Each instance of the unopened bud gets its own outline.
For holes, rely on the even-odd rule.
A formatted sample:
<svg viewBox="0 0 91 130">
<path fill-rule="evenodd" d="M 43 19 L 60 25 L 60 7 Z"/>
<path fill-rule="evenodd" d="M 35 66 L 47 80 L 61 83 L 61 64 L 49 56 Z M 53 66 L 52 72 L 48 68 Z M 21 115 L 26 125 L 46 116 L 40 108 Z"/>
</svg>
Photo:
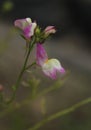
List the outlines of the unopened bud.
<svg viewBox="0 0 91 130">
<path fill-rule="evenodd" d="M 47 35 L 53 34 L 57 31 L 56 30 L 54 26 L 50 26 L 46 27 L 44 31 L 46 36 Z"/>
<path fill-rule="evenodd" d="M 35 33 L 38 37 L 39 34 L 40 36 L 41 30 L 37 25 L 36 31 L 35 29 Z"/>
</svg>

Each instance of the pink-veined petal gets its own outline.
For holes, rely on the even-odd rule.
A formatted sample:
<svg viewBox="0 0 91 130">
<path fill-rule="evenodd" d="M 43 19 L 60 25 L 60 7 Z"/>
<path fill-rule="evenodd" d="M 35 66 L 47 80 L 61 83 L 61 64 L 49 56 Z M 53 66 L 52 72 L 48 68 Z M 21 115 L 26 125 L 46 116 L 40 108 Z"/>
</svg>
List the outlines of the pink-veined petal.
<svg viewBox="0 0 91 130">
<path fill-rule="evenodd" d="M 28 25 L 32 23 L 31 19 L 29 18 L 24 18 L 26 19 L 21 19 L 15 20 L 14 25 L 22 30 L 24 30 L 24 28 L 28 26 Z"/>
<path fill-rule="evenodd" d="M 29 39 L 30 37 L 34 35 L 34 32 L 37 25 L 36 23 L 32 23 L 29 25 L 25 28 L 24 27 L 24 32 L 23 32 L 25 37 Z"/>
<path fill-rule="evenodd" d="M 56 79 L 57 72 L 64 73 L 65 73 L 65 71 L 63 67 L 61 66 L 60 62 L 56 59 L 51 59 L 49 60 L 42 65 L 42 69 L 44 73 L 44 74 L 53 79 Z"/>
<path fill-rule="evenodd" d="M 30 18 L 26 18 L 24 19 L 19 19 L 14 22 L 14 25 L 20 29 L 22 30 L 23 34 L 26 39 L 30 39 L 32 35 L 33 37 L 34 33 L 34 32 L 37 25 L 36 22 L 33 22 L 33 24 Z"/>
<path fill-rule="evenodd" d="M 43 45 L 39 43 L 37 44 L 36 57 L 36 61 L 38 65 L 42 66 L 48 59 L 47 53 L 46 52 L 43 46 L 41 46 Z"/>
</svg>

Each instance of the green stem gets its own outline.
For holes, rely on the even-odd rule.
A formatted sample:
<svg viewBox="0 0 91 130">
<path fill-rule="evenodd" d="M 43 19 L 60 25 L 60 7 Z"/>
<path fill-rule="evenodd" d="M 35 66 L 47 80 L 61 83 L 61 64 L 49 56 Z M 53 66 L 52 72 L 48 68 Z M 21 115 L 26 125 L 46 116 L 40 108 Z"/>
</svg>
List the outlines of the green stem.
<svg viewBox="0 0 91 130">
<path fill-rule="evenodd" d="M 15 86 L 12 97 L 11 98 L 7 103 L 8 104 L 10 104 L 14 99 L 16 95 L 16 92 L 18 88 L 23 74 L 25 70 L 25 69 L 28 59 L 30 52 L 30 50 L 29 50 L 27 55 L 23 66 L 20 73 L 15 85 Z"/>
<path fill-rule="evenodd" d="M 33 101 L 38 98 L 47 94 L 52 91 L 53 91 L 59 87 L 60 86 L 61 88 L 64 81 L 60 82 L 61 81 L 57 81 L 54 85 L 55 86 L 52 86 L 48 88 L 47 88 L 41 92 L 36 95 L 35 97 L 30 99 L 31 98 L 23 100 L 22 102 L 18 104 L 17 102 L 18 106 L 16 105 L 12 105 L 12 104 L 8 106 L 9 107 L 4 110 L 5 111 L 0 112 L 0 118 L 1 118 L 14 111 L 17 109 L 23 108 L 25 106 L 29 104 L 32 104 Z M 30 97 L 30 96 L 29 95 L 29 97 Z"/>
<path fill-rule="evenodd" d="M 27 66 L 26 69 L 26 70 L 30 68 L 34 65 L 36 65 L 36 62 L 33 62 L 33 63 Z"/>
<path fill-rule="evenodd" d="M 84 100 L 66 109 L 60 111 L 44 119 L 40 122 L 36 124 L 35 125 L 34 127 L 27 129 L 30 130 L 37 130 L 44 125 L 50 121 L 51 121 L 58 118 L 62 116 L 70 113 L 74 111 L 76 111 L 74 110 L 86 104 L 91 102 L 91 97 L 89 98 Z"/>
<path fill-rule="evenodd" d="M 14 90 L 12 96 L 8 102 L 7 100 L 7 104 L 10 104 L 15 98 L 17 90 L 19 87 L 20 82 L 23 75 L 26 69 L 27 63 L 30 53 L 33 48 L 33 47 L 35 40 L 33 39 L 31 43 L 28 44 L 30 44 L 27 55 L 26 56 L 25 61 L 19 75 L 15 85 L 14 88 Z M 33 65 L 32 64 L 32 66 L 33 66 Z"/>
</svg>

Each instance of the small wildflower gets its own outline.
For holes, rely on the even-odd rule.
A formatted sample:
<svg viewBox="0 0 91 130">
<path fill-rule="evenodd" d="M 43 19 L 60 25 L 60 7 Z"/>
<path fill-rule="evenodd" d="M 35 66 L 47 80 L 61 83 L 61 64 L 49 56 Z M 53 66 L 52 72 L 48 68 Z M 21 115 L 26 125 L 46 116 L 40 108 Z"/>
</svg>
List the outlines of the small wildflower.
<svg viewBox="0 0 91 130">
<path fill-rule="evenodd" d="M 38 43 L 37 45 L 36 60 L 37 64 L 42 68 L 42 70 L 46 76 L 47 76 L 53 79 L 56 79 L 57 72 L 60 72 L 62 74 L 66 73 L 65 72 L 64 68 L 62 67 L 60 62 L 56 59 L 48 59 L 47 53 L 46 52 L 43 46 L 41 45 L 43 44 Z"/>
<path fill-rule="evenodd" d="M 23 35 L 25 38 L 26 39 L 30 40 L 31 38 L 34 34 L 35 29 L 37 25 L 36 22 L 32 22 L 30 18 L 24 18 L 26 19 L 21 19 L 15 20 L 14 25 L 19 28 L 19 29 L 23 31 Z"/>
</svg>

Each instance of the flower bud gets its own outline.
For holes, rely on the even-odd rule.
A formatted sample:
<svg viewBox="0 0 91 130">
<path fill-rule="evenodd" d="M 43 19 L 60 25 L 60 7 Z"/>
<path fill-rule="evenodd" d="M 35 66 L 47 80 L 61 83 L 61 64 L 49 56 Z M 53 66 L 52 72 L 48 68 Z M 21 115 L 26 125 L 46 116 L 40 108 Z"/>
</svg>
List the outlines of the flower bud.
<svg viewBox="0 0 91 130">
<path fill-rule="evenodd" d="M 37 25 L 36 31 L 35 29 L 35 33 L 38 37 L 39 34 L 40 36 L 41 30 Z"/>
<path fill-rule="evenodd" d="M 54 26 L 49 26 L 47 27 L 46 27 L 44 31 L 45 35 L 48 35 L 53 34 L 57 31 L 56 30 Z"/>
</svg>

